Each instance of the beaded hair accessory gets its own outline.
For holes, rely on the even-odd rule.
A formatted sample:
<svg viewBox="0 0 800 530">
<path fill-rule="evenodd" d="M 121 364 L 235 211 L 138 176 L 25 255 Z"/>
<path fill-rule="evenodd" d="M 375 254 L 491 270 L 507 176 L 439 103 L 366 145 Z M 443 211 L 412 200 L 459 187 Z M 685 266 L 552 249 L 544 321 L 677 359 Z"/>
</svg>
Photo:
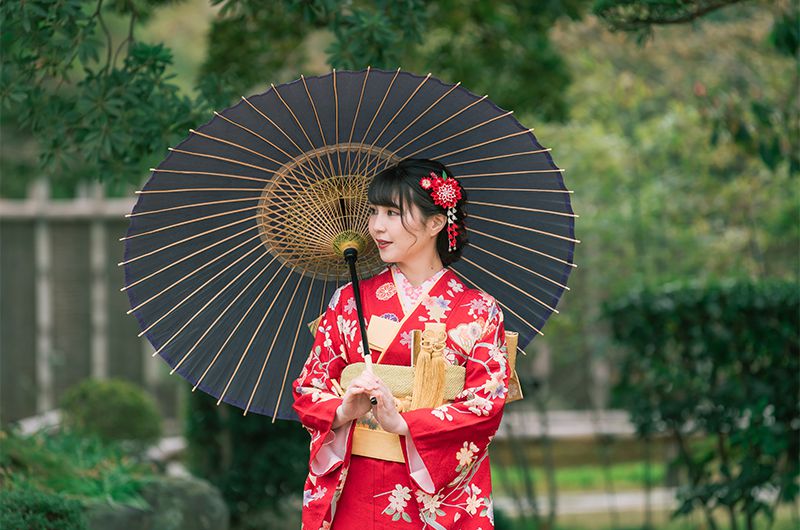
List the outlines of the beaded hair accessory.
<svg viewBox="0 0 800 530">
<path fill-rule="evenodd" d="M 420 184 L 422 188 L 430 192 L 433 199 L 434 203 L 446 209 L 447 213 L 447 231 L 449 243 L 448 248 L 449 253 L 455 251 L 457 244 L 457 240 L 458 230 L 456 224 L 456 206 L 458 202 L 462 197 L 460 185 L 455 178 L 447 176 L 446 172 L 442 171 L 442 177 L 437 176 L 435 172 L 431 171 L 430 176 L 420 178 Z"/>
</svg>

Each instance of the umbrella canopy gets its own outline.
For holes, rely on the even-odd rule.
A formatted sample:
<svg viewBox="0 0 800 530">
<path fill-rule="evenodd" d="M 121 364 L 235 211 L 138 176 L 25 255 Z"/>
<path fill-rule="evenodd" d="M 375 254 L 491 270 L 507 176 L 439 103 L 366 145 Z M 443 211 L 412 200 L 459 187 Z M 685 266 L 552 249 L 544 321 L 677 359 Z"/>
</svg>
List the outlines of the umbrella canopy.
<svg viewBox="0 0 800 530">
<path fill-rule="evenodd" d="M 131 214 L 124 255 L 125 287 L 133 312 L 149 342 L 177 373 L 222 402 L 275 418 L 294 419 L 290 383 L 299 373 L 314 339 L 306 325 L 322 313 L 334 290 L 351 279 L 342 255 L 343 244 L 359 246 L 358 275 L 365 279 L 385 267 L 368 233 L 367 186 L 378 171 L 405 158 L 432 158 L 447 165 L 469 195 L 466 223 L 470 241 L 453 269 L 467 284 L 492 294 L 504 310 L 507 330 L 519 331 L 522 350 L 535 338 L 556 308 L 573 265 L 575 215 L 561 174 L 547 149 L 506 110 L 458 85 L 407 72 L 370 69 L 359 71 L 341 71 L 271 87 L 262 94 L 244 98 L 193 131 L 152 172 Z"/>
</svg>

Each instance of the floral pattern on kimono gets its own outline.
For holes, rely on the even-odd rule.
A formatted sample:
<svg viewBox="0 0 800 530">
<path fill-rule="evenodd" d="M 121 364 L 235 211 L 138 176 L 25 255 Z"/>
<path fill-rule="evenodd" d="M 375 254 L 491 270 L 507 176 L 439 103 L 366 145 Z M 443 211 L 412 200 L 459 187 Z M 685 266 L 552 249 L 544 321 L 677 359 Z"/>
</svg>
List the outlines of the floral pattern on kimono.
<svg viewBox="0 0 800 530">
<path fill-rule="evenodd" d="M 420 301 L 385 352 L 384 364 L 410 365 L 410 333 L 431 321 L 446 322 L 448 332 L 445 355 L 448 362 L 466 367 L 465 387 L 453 402 L 434 408 L 424 408 L 401 413 L 408 424 L 410 436 L 400 437 L 405 463 L 395 463 L 351 454 L 354 421 L 331 430 L 337 407 L 341 402 L 332 385 L 347 364 L 363 361 L 355 311 L 347 311 L 354 303 L 352 287 L 349 283 L 335 292 L 317 329 L 314 345 L 299 377 L 293 382 L 294 407 L 311 437 L 309 472 L 304 490 L 303 530 L 354 528 L 365 530 L 389 528 L 487 530 L 493 528 L 492 490 L 488 447 L 500 423 L 509 382 L 503 313 L 494 299 L 482 291 L 467 288 L 449 268 L 420 294 Z M 390 267 L 360 284 L 366 322 L 373 315 L 393 314 L 402 320 L 409 308 L 403 306 Z"/>
</svg>

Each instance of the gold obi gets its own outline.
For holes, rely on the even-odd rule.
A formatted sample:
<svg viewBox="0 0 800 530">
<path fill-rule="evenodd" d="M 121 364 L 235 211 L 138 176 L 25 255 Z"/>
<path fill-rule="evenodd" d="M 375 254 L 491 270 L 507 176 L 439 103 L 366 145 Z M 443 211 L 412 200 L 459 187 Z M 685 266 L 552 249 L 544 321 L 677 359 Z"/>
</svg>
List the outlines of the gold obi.
<svg viewBox="0 0 800 530">
<path fill-rule="evenodd" d="M 401 463 L 405 462 L 402 450 L 400 437 L 396 434 L 383 431 L 369 412 L 357 421 L 353 434 L 352 454 Z M 379 364 L 373 364 L 373 373 L 385 383 L 393 394 L 397 408 L 402 412 L 410 410 L 413 397 L 415 367 L 421 344 L 421 330 L 413 330 L 412 335 L 412 350 L 414 357 L 414 366 L 406 366 Z M 446 364 L 444 372 L 443 398 L 439 404 L 452 401 L 463 391 L 465 379 L 465 366 Z M 506 332 L 505 338 L 507 347 L 509 368 L 511 372 L 508 391 L 506 397 L 506 404 L 523 398 L 515 366 L 518 332 Z M 341 388 L 346 389 L 356 376 L 362 373 L 365 368 L 365 363 L 356 363 L 346 366 L 341 375 Z"/>
</svg>

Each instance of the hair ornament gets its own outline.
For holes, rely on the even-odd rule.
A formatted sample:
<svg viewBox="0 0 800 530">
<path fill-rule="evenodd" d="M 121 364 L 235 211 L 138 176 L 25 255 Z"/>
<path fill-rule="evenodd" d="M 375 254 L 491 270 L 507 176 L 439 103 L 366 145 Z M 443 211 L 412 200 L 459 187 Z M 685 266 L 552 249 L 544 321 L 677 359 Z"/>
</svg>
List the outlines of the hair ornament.
<svg viewBox="0 0 800 530">
<path fill-rule="evenodd" d="M 449 243 L 448 247 L 448 251 L 453 252 L 457 246 L 457 239 L 458 231 L 457 227 L 456 206 L 462 195 L 460 186 L 456 179 L 447 176 L 446 172 L 442 171 L 442 177 L 437 176 L 435 172 L 431 171 L 430 176 L 420 178 L 420 184 L 422 188 L 430 192 L 434 203 L 445 209 L 447 213 L 447 231 Z"/>
</svg>

